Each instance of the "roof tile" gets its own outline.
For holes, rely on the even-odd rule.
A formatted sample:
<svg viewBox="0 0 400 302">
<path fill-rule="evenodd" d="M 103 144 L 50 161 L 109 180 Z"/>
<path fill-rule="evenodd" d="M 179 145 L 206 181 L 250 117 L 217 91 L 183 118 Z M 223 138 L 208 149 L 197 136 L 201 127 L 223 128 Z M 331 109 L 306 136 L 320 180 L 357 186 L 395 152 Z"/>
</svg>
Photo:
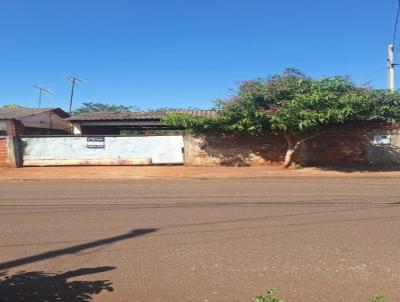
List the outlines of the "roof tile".
<svg viewBox="0 0 400 302">
<path fill-rule="evenodd" d="M 66 112 L 59 108 L 28 108 L 22 107 L 24 108 L 16 108 L 12 109 L 4 108 L 0 108 L 0 120 L 15 119 L 16 119 L 37 114 L 44 113 L 42 112 L 52 111 L 56 113 L 62 117 L 65 118 L 69 116 Z"/>
</svg>

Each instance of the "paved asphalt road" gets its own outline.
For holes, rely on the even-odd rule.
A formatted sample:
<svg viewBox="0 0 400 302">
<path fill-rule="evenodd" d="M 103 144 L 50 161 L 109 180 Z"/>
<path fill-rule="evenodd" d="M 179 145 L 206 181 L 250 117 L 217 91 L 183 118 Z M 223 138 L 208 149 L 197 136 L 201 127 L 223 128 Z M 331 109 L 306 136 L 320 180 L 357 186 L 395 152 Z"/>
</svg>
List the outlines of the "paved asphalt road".
<svg viewBox="0 0 400 302">
<path fill-rule="evenodd" d="M 289 179 L 144 181 L 76 182 L 0 182 L 0 280 L 0 301 L 50 301 L 91 301 L 87 294 L 95 301 L 180 301 L 249 301 L 252 296 L 272 287 L 279 289 L 285 299 L 290 302 L 331 301 L 367 301 L 374 293 L 386 293 L 395 301 L 400 301 L 400 178 L 322 178 L 293 177 Z"/>
</svg>

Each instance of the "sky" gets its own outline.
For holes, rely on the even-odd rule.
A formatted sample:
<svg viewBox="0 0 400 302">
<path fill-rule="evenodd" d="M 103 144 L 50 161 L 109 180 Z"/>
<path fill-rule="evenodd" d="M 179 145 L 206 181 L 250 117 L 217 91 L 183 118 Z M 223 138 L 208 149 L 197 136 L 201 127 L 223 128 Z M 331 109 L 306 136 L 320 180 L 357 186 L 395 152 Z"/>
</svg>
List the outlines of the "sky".
<svg viewBox="0 0 400 302">
<path fill-rule="evenodd" d="M 317 0 L 196 0 L 140 0 L 70 0 L 66 1 L 56 0 L 0 0 L 0 106 L 7 104 L 18 104 L 29 107 L 38 107 L 38 92 L 33 86 L 39 84 L 51 89 L 51 94 L 43 96 L 42 107 L 60 107 L 67 110 L 71 83 L 66 79 L 70 74 L 86 81 L 77 85 L 73 108 L 77 108 L 84 102 L 97 102 L 138 106 L 143 109 L 163 107 L 196 108 L 206 109 L 212 107 L 214 100 L 232 95 L 238 81 L 259 78 L 282 72 L 286 67 L 294 67 L 313 77 L 337 75 L 351 75 L 355 82 L 361 84 L 368 82 L 375 87 L 382 88 L 386 87 L 386 63 L 387 47 L 392 41 L 394 22 L 397 6 L 397 0 L 337 0 L 333 1 Z"/>
</svg>

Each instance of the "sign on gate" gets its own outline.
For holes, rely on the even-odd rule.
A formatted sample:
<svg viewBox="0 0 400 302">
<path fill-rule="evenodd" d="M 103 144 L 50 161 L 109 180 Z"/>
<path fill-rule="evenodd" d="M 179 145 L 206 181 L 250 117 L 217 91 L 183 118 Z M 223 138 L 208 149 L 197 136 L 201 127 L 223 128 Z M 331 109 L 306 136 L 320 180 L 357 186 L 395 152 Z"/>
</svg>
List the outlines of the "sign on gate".
<svg viewBox="0 0 400 302">
<path fill-rule="evenodd" d="M 105 147 L 105 137 L 92 136 L 88 136 L 90 137 L 87 137 L 87 148 L 92 149 L 104 149 Z"/>
</svg>

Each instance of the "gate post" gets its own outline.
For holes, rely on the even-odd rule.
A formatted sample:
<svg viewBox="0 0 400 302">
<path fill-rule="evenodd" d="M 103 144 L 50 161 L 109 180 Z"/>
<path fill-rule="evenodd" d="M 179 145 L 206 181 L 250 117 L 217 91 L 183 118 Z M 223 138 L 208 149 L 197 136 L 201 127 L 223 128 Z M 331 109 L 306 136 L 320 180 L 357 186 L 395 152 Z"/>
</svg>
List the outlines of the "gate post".
<svg viewBox="0 0 400 302">
<path fill-rule="evenodd" d="M 14 168 L 18 167 L 17 162 L 16 146 L 15 137 L 9 136 L 7 138 L 7 149 L 8 165 L 9 167 Z"/>
</svg>

